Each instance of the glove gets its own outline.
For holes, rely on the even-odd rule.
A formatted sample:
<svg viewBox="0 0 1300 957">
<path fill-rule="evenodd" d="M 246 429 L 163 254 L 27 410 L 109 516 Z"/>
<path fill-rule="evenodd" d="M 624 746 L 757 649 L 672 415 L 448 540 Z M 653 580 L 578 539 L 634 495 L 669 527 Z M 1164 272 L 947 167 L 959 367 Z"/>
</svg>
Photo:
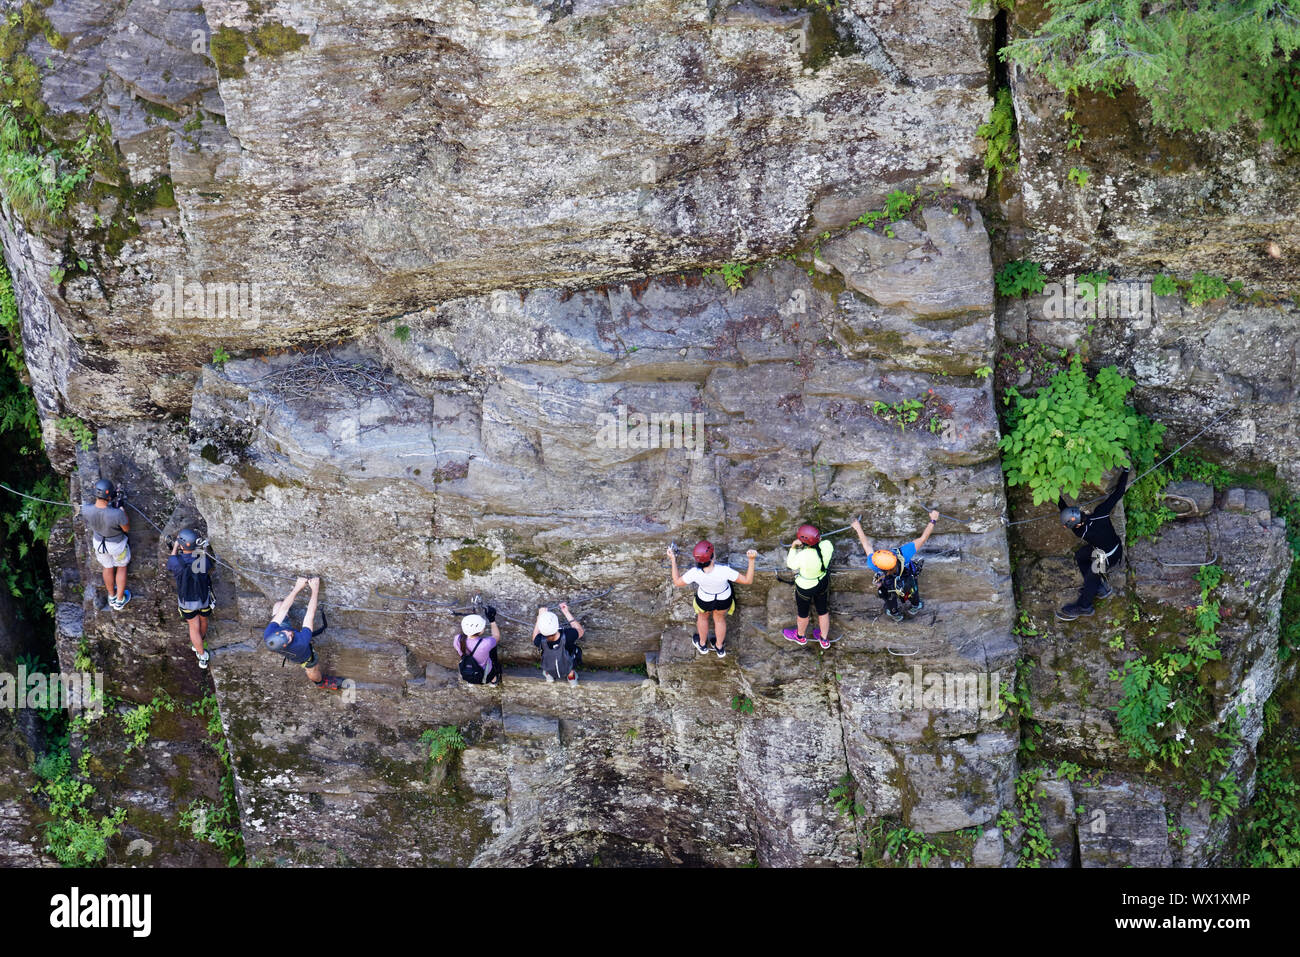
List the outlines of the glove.
<svg viewBox="0 0 1300 957">
<path fill-rule="evenodd" d="M 495 622 L 497 613 L 495 607 L 488 605 L 485 610 L 485 614 L 486 620 L 490 623 Z"/>
</svg>

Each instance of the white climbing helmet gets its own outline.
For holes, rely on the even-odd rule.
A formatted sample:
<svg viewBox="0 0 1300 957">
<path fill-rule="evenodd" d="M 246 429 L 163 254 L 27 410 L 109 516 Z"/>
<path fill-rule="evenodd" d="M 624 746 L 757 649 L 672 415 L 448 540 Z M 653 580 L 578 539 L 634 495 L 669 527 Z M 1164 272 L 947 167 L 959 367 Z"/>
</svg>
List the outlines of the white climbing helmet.
<svg viewBox="0 0 1300 957">
<path fill-rule="evenodd" d="M 548 637 L 557 633 L 559 629 L 559 619 L 553 612 L 547 611 L 540 614 L 538 620 L 538 627 L 540 634 Z"/>
<path fill-rule="evenodd" d="M 474 613 L 463 618 L 461 624 L 462 633 L 467 637 L 472 637 L 483 633 L 487 625 L 486 619 Z"/>
</svg>

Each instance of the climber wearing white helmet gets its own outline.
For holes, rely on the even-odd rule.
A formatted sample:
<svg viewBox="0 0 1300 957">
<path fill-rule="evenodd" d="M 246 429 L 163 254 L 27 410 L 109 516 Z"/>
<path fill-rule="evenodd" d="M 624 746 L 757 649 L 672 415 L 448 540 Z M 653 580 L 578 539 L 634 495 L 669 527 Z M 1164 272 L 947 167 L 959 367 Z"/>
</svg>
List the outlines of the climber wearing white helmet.
<svg viewBox="0 0 1300 957">
<path fill-rule="evenodd" d="M 570 615 L 567 603 L 561 603 L 559 607 L 570 627 L 560 628 L 558 617 L 545 606 L 540 607 L 534 633 L 533 644 L 541 649 L 542 659 L 541 666 L 547 681 L 552 683 L 557 679 L 566 679 L 571 686 L 578 683 L 576 670 L 582 663 L 581 649 L 576 645 L 586 630 Z"/>
<path fill-rule="evenodd" d="M 499 684 L 501 673 L 497 652 L 500 636 L 494 607 L 487 605 L 484 616 L 473 614 L 464 617 L 461 622 L 461 632 L 453 640 L 453 646 L 460 657 L 459 670 L 464 681 L 474 684 Z M 490 626 L 490 635 L 483 634 Z"/>
</svg>

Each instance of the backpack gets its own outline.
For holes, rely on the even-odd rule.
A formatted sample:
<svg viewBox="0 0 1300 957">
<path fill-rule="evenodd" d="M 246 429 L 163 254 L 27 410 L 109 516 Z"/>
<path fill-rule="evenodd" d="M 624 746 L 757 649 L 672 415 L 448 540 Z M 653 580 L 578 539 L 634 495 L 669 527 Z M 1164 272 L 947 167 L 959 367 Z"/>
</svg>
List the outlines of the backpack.
<svg viewBox="0 0 1300 957">
<path fill-rule="evenodd" d="M 186 563 L 178 581 L 178 606 L 185 611 L 194 611 L 209 607 L 213 604 L 210 575 L 206 572 L 207 565 L 205 553 L 201 553 Z M 194 567 L 200 565 L 199 571 Z"/>
<path fill-rule="evenodd" d="M 549 643 L 544 637 L 541 644 L 542 660 L 541 665 L 544 672 L 560 679 L 566 678 L 569 673 L 575 670 L 576 656 L 568 651 L 566 637 L 564 633 L 567 629 L 560 629 L 555 647 L 551 647 Z"/>
<path fill-rule="evenodd" d="M 483 641 L 481 636 L 472 648 L 468 648 L 468 638 L 462 636 L 461 648 L 466 648 L 459 661 L 459 671 L 463 679 L 469 683 L 482 684 L 486 675 L 484 668 L 474 657 L 474 653 Z"/>
</svg>

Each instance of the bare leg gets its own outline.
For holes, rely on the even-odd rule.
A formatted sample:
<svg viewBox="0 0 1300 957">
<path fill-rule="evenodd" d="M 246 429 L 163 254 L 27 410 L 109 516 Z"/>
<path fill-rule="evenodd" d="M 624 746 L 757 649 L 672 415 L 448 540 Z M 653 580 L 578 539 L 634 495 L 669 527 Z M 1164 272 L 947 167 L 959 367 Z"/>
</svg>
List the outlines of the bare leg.
<svg viewBox="0 0 1300 957">
<path fill-rule="evenodd" d="M 116 590 L 115 594 L 118 599 L 123 598 L 126 588 L 127 570 L 127 566 L 122 566 L 115 569 L 116 575 Z"/>
<path fill-rule="evenodd" d="M 716 636 L 716 647 L 721 650 L 724 646 L 727 630 L 725 610 L 715 610 L 713 614 L 714 628 Z"/>
<path fill-rule="evenodd" d="M 208 628 L 208 618 L 205 616 L 199 616 L 198 620 L 200 621 L 200 639 L 205 641 Z"/>
<path fill-rule="evenodd" d="M 115 570 L 111 568 L 103 568 L 102 571 L 104 585 L 107 595 L 111 598 L 115 597 Z"/>
<path fill-rule="evenodd" d="M 323 678 L 323 674 L 319 664 L 311 668 L 306 669 L 306 675 L 313 683 L 319 683 Z"/>
<path fill-rule="evenodd" d="M 702 612 L 697 614 L 697 619 L 696 630 L 701 644 L 707 645 L 708 641 L 708 622 L 709 618 L 707 613 Z"/>
<path fill-rule="evenodd" d="M 196 654 L 200 656 L 203 654 L 203 633 L 205 629 L 203 626 L 201 617 L 197 616 L 188 621 L 189 637 L 193 648 Z"/>
</svg>

